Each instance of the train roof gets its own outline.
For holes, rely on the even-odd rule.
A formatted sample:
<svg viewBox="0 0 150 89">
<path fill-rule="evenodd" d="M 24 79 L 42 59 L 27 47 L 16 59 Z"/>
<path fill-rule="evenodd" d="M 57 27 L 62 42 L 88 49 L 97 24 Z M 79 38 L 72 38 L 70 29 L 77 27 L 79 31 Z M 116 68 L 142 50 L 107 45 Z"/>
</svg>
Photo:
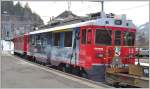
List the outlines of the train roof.
<svg viewBox="0 0 150 89">
<path fill-rule="evenodd" d="M 101 19 L 91 20 L 87 21 L 78 23 L 72 24 L 61 26 L 54 27 L 45 29 L 37 30 L 38 31 L 29 32 L 29 34 L 35 34 L 49 32 L 58 30 L 62 30 L 66 29 L 79 27 L 84 26 L 90 25 L 105 26 L 110 26 L 119 27 L 130 28 L 134 28 L 135 30 L 136 27 L 132 22 L 131 20 L 115 19 L 116 18 L 99 18 Z"/>
</svg>

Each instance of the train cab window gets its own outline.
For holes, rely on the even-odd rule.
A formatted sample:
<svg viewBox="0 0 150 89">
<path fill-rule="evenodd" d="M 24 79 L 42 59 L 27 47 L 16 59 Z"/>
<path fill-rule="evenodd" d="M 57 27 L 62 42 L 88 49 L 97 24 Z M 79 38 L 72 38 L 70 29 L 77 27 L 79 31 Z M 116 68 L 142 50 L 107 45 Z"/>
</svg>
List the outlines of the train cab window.
<svg viewBox="0 0 150 89">
<path fill-rule="evenodd" d="M 115 31 L 115 45 L 119 45 L 117 46 L 121 45 L 121 31 Z"/>
<path fill-rule="evenodd" d="M 72 31 L 67 31 L 69 32 L 65 32 L 64 35 L 64 47 L 71 47 L 72 45 Z"/>
<path fill-rule="evenodd" d="M 112 40 L 111 35 L 112 35 L 112 31 L 107 29 L 108 30 L 104 29 L 96 29 L 95 38 L 95 44 L 100 45 L 111 45 L 112 44 Z"/>
<path fill-rule="evenodd" d="M 133 46 L 134 44 L 135 37 L 135 33 L 131 32 L 124 32 L 124 45 L 129 46 Z"/>
<path fill-rule="evenodd" d="M 60 33 L 58 32 L 56 33 L 54 33 L 54 46 L 60 46 Z"/>
</svg>

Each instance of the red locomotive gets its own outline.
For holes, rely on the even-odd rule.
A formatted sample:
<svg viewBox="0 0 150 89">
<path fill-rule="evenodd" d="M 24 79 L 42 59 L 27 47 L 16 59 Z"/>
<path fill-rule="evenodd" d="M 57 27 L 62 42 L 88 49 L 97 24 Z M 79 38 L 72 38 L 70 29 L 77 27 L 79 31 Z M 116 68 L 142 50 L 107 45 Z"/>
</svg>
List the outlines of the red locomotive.
<svg viewBox="0 0 150 89">
<path fill-rule="evenodd" d="M 19 53 L 25 56 L 32 57 L 33 61 L 38 61 L 44 63 L 53 65 L 58 66 L 58 68 L 64 71 L 66 71 L 78 74 L 81 76 L 87 77 L 93 80 L 104 81 L 105 71 L 105 65 L 114 63 L 117 64 L 121 63 L 124 64 L 130 64 L 128 63 L 134 64 L 135 62 L 135 47 L 134 49 L 135 41 L 135 36 L 136 28 L 134 24 L 130 20 L 126 20 L 123 15 L 123 17 L 121 18 L 100 18 L 95 20 L 91 20 L 83 22 L 72 24 L 54 27 L 51 28 L 34 31 L 19 37 L 14 38 L 14 42 L 15 48 L 14 52 Z"/>
</svg>

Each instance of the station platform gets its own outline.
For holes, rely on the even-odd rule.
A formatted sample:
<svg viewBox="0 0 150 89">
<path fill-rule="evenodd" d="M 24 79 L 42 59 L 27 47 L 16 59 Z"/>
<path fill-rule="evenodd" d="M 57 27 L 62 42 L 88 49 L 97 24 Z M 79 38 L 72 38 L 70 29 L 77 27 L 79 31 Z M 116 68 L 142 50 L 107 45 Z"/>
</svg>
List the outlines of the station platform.
<svg viewBox="0 0 150 89">
<path fill-rule="evenodd" d="M 1 87 L 4 88 L 106 88 L 106 86 L 102 86 L 97 84 L 93 84 L 87 81 L 81 80 L 64 74 L 60 74 L 60 73 L 55 71 L 46 69 L 34 64 L 27 62 L 22 59 L 12 55 L 7 52 L 3 52 L 1 56 Z"/>
</svg>

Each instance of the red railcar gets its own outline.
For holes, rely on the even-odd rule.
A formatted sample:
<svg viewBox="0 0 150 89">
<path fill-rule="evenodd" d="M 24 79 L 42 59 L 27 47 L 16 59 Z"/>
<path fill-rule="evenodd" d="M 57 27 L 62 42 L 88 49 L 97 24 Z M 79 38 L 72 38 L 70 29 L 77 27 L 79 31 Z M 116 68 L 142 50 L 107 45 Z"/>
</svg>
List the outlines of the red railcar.
<svg viewBox="0 0 150 89">
<path fill-rule="evenodd" d="M 26 54 L 29 50 L 29 35 L 24 34 L 23 36 L 17 36 L 13 39 L 14 43 L 14 54 L 19 54 L 25 56 Z"/>
<path fill-rule="evenodd" d="M 102 18 L 94 20 L 93 20 L 67 25 L 49 28 L 31 32 L 20 37 L 16 37 L 14 41 L 15 46 L 15 52 L 20 52 L 16 50 L 21 50 L 21 53 L 31 57 L 36 61 L 40 61 L 40 62 L 58 66 L 60 68 L 59 69 L 75 73 L 81 76 L 87 76 L 93 80 L 104 81 L 105 71 L 105 65 L 111 64 L 115 65 L 124 64 L 130 64 L 128 63 L 134 64 L 135 62 L 135 50 L 134 45 L 136 28 L 132 22 L 123 18 L 118 19 L 112 18 Z"/>
</svg>

